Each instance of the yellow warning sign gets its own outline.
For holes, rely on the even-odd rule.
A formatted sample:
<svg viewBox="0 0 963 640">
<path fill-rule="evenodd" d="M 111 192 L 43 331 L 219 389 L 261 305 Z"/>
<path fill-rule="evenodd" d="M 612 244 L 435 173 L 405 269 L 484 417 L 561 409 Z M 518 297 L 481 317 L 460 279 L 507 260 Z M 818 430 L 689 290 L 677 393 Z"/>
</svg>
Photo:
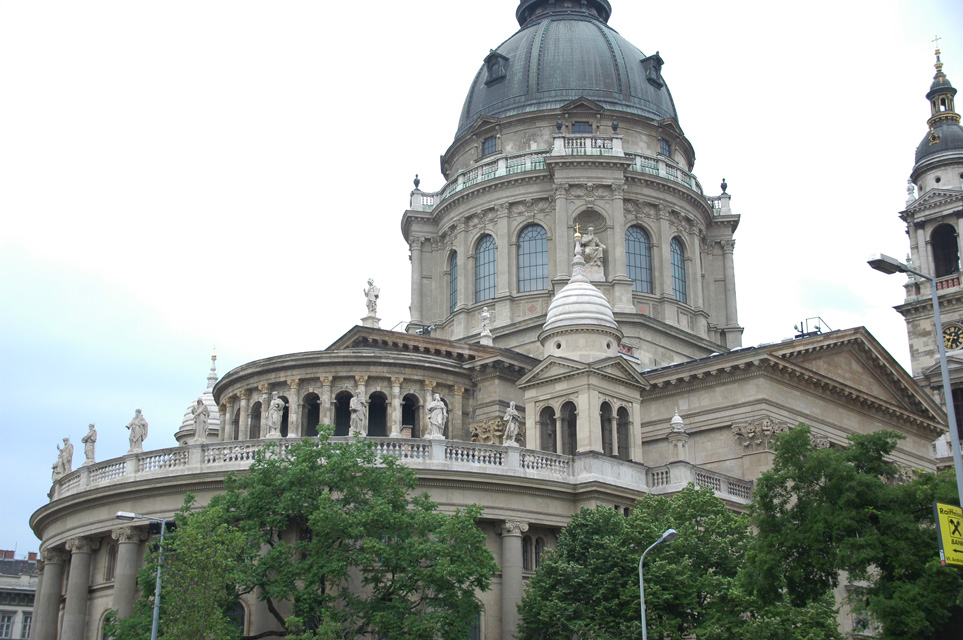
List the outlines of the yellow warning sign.
<svg viewBox="0 0 963 640">
<path fill-rule="evenodd" d="M 941 561 L 943 565 L 951 565 L 963 567 L 963 509 L 957 506 L 940 503 L 934 503 L 934 508 L 936 519 Z"/>
</svg>

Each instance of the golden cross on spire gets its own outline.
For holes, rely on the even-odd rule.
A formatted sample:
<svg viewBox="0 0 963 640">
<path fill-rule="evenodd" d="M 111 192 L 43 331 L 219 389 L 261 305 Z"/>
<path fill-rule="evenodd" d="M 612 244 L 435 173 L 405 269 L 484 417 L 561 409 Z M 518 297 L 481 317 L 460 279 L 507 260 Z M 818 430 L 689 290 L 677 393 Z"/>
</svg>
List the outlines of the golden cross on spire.
<svg viewBox="0 0 963 640">
<path fill-rule="evenodd" d="M 937 35 L 933 40 L 932 42 L 936 43 L 936 49 L 938 53 L 939 51 L 939 42 L 941 39 L 941 37 Z"/>
</svg>

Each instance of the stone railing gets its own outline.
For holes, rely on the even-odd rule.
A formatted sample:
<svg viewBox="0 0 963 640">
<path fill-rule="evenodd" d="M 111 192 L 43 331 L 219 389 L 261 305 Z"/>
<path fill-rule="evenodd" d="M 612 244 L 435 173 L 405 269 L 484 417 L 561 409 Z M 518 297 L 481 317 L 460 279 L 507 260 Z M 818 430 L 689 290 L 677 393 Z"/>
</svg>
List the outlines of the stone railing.
<svg viewBox="0 0 963 640">
<path fill-rule="evenodd" d="M 571 155 L 590 156 L 614 156 L 623 157 L 622 136 L 600 136 L 584 134 L 558 134 L 554 136 L 553 156 Z"/>
<path fill-rule="evenodd" d="M 701 184 L 695 176 L 663 157 L 630 153 L 626 156 L 635 159 L 629 170 L 670 180 L 684 185 L 701 196 L 704 194 Z"/>
<path fill-rule="evenodd" d="M 647 469 L 647 484 L 652 493 L 659 494 L 678 492 L 687 485 L 691 483 L 701 487 L 706 487 L 712 489 L 717 497 L 741 504 L 748 504 L 751 500 L 753 483 L 722 474 L 705 470 L 684 462 L 677 462 L 661 467 Z"/>
</svg>

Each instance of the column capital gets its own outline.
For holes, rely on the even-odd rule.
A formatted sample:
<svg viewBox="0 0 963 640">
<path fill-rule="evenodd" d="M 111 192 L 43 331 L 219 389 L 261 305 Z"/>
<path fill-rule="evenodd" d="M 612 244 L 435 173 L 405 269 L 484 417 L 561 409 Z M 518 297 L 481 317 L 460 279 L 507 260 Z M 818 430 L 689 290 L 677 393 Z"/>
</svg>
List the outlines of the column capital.
<svg viewBox="0 0 963 640">
<path fill-rule="evenodd" d="M 52 564 L 65 564 L 69 556 L 69 555 L 66 549 L 60 548 L 54 548 L 52 549 L 44 549 L 41 553 L 41 557 L 45 563 Z"/>
<path fill-rule="evenodd" d="M 332 382 L 332 376 L 323 376 L 319 377 L 319 379 L 323 387 L 324 386 L 330 386 Z"/>
<path fill-rule="evenodd" d="M 498 533 L 502 536 L 520 536 L 527 531 L 529 527 L 528 523 L 517 520 L 507 520 L 498 525 Z"/>
<path fill-rule="evenodd" d="M 71 553 L 90 553 L 100 547 L 100 539 L 91 537 L 77 537 L 67 541 L 66 546 Z"/>
<path fill-rule="evenodd" d="M 300 379 L 296 378 L 293 378 L 286 381 L 288 385 L 291 389 L 295 389 L 299 388 L 300 383 Z"/>
<path fill-rule="evenodd" d="M 732 253 L 736 242 L 734 239 L 727 239 L 729 240 L 724 240 L 720 242 L 722 248 L 725 253 Z"/>
<path fill-rule="evenodd" d="M 431 393 L 434 388 L 435 388 L 436 384 L 436 382 L 432 380 L 426 380 L 424 383 L 425 388 L 428 393 Z"/>
<path fill-rule="evenodd" d="M 454 388 L 454 392 L 456 396 L 461 396 L 465 393 L 465 388 L 460 386 L 455 386 Z"/>
<path fill-rule="evenodd" d="M 42 573 L 46 564 L 46 562 L 43 558 L 39 558 L 36 562 L 35 567 L 38 573 Z"/>
<path fill-rule="evenodd" d="M 399 386 L 404 382 L 404 378 L 402 377 L 393 377 L 392 376 L 391 381 L 392 386 Z"/>
<path fill-rule="evenodd" d="M 144 527 L 129 525 L 111 529 L 111 537 L 121 543 L 138 543 L 148 538 L 148 534 Z"/>
<path fill-rule="evenodd" d="M 367 381 L 368 377 L 367 375 L 354 375 L 357 384 L 360 385 L 365 385 Z"/>
<path fill-rule="evenodd" d="M 258 390 L 262 392 L 264 394 L 266 394 L 270 392 L 271 386 L 269 383 L 259 383 L 257 386 Z"/>
<path fill-rule="evenodd" d="M 250 395 L 250 391 L 246 389 L 242 390 L 237 393 L 238 397 L 242 400 L 244 400 L 248 399 Z"/>
</svg>

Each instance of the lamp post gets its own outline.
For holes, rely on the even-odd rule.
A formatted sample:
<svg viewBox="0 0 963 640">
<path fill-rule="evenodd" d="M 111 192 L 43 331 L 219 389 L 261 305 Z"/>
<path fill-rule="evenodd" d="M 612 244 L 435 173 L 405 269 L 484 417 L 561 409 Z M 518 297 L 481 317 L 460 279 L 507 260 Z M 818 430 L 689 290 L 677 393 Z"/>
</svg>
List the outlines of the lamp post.
<svg viewBox="0 0 963 640">
<path fill-rule="evenodd" d="M 161 569 L 163 562 L 164 547 L 163 546 L 167 520 L 150 516 L 146 516 L 130 512 L 120 511 L 116 513 L 115 518 L 123 520 L 129 520 L 142 519 L 161 523 L 158 563 L 155 590 L 155 598 L 153 608 L 152 626 L 150 640 L 157 640 L 160 605 L 161 581 Z"/>
<path fill-rule="evenodd" d="M 942 379 L 944 403 L 946 410 L 951 440 L 958 494 L 959 499 L 963 506 L 963 461 L 955 412 L 952 403 L 952 394 L 946 358 L 936 281 L 935 277 L 930 276 L 914 269 L 890 256 L 883 254 L 876 254 L 867 262 L 872 268 L 885 274 L 904 273 L 909 273 L 927 280 L 930 286 L 940 366 Z"/>
<path fill-rule="evenodd" d="M 640 559 L 639 566 L 639 583 L 641 611 L 642 635 L 643 640 L 647 640 L 647 633 L 646 614 L 644 594 L 643 567 L 644 559 L 647 553 L 657 546 L 663 543 L 671 542 L 678 534 L 676 530 L 670 528 L 663 533 L 661 537 L 644 551 Z"/>
</svg>

